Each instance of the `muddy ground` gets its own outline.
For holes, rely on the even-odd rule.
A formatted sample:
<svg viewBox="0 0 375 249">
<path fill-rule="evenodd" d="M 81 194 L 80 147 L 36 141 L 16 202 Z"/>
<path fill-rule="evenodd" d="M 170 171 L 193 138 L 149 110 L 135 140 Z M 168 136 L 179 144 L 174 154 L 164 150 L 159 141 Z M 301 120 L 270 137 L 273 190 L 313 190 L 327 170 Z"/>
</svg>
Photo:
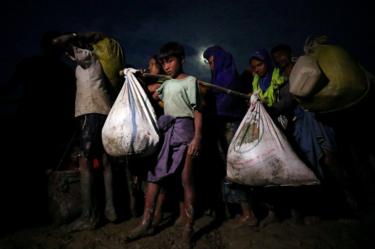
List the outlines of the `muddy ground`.
<svg viewBox="0 0 375 249">
<path fill-rule="evenodd" d="M 357 210 L 355 215 L 335 212 L 341 208 L 341 203 L 335 201 L 332 194 L 324 198 L 320 197 L 315 202 L 323 206 L 328 216 L 308 216 L 298 222 L 290 218 L 285 218 L 278 222 L 270 224 L 265 227 L 235 227 L 232 218 L 221 223 L 215 223 L 213 217 L 204 215 L 202 211 L 195 222 L 194 249 L 243 249 L 248 248 L 257 249 L 375 249 L 375 197 L 372 178 L 367 177 L 371 182 L 364 182 L 367 187 L 361 189 L 366 197 Z M 36 192 L 30 192 L 30 201 L 19 202 L 26 205 L 17 205 L 15 210 L 9 210 L 10 215 L 0 219 L 0 249 L 121 249 L 125 248 L 134 249 L 144 248 L 151 249 L 178 249 L 181 236 L 180 228 L 174 225 L 170 214 L 166 213 L 164 221 L 154 235 L 131 242 L 126 242 L 126 235 L 140 222 L 140 218 L 121 217 L 120 221 L 116 223 L 105 223 L 96 230 L 71 233 L 67 232 L 64 226 L 50 225 L 31 225 L 27 228 L 23 225 L 18 227 L 15 223 L 16 215 L 24 214 L 17 219 L 22 221 L 22 217 L 34 216 L 37 221 L 44 210 L 33 209 L 33 204 L 37 203 Z M 72 180 L 72 190 L 79 194 L 79 183 Z M 201 196 L 198 203 L 202 203 L 206 199 L 210 199 L 208 195 L 198 192 Z M 207 184 L 198 188 L 203 190 L 207 189 Z M 337 204 L 333 207 L 328 205 L 330 201 Z M 119 193 L 119 199 L 123 200 L 123 194 Z M 306 193 L 307 199 L 311 199 L 310 195 Z M 76 196 L 79 204 L 80 197 Z M 297 198 L 300 203 L 304 200 Z M 127 189 L 124 185 L 120 189 Z M 6 206 L 5 202 L 0 204 Z M 39 210 L 39 213 L 33 212 Z M 71 203 L 71 199 L 67 199 Z"/>
<path fill-rule="evenodd" d="M 308 217 L 301 223 L 296 223 L 289 219 L 269 225 L 263 228 L 235 227 L 232 220 L 227 221 L 219 225 L 214 223 L 211 216 L 203 216 L 197 219 L 195 226 L 195 233 L 194 237 L 195 243 L 194 248 L 201 249 L 243 249 L 247 248 L 260 249 L 273 249 L 277 248 L 294 249 L 365 249 L 374 248 L 375 222 L 375 216 L 368 214 L 358 219 L 351 218 L 327 219 L 315 219 Z M 15 232 L 2 234 L 0 240 L 0 249 L 48 249 L 108 249 L 127 248 L 131 249 L 146 248 L 154 249 L 179 248 L 180 229 L 167 219 L 155 235 L 130 242 L 125 241 L 127 233 L 138 223 L 140 218 L 134 218 L 117 224 L 106 224 L 96 230 L 71 233 L 64 232 L 61 226 L 48 226 L 26 229 Z"/>
</svg>

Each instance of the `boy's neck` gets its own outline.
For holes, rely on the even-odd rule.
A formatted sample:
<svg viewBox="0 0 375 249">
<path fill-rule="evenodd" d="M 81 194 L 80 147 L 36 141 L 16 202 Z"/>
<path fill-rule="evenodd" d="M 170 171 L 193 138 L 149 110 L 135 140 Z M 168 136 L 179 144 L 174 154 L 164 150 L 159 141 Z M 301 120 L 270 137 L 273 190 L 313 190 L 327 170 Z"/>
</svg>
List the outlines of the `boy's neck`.
<svg viewBox="0 0 375 249">
<path fill-rule="evenodd" d="M 181 72 L 172 78 L 177 79 L 183 79 L 187 77 L 189 75 L 185 74 L 187 73 Z"/>
</svg>

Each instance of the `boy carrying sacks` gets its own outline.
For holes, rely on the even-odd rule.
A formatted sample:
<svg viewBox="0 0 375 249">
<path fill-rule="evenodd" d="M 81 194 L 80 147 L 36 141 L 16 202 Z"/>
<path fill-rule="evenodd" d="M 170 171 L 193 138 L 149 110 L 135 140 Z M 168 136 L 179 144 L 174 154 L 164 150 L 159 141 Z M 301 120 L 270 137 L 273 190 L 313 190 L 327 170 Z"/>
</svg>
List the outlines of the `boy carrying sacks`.
<svg viewBox="0 0 375 249">
<path fill-rule="evenodd" d="M 127 238 L 129 240 L 137 239 L 147 235 L 152 234 L 153 229 L 152 224 L 156 199 L 162 186 L 172 177 L 178 180 L 174 182 L 180 183 L 178 187 L 182 187 L 184 196 L 183 203 L 181 201 L 182 212 L 179 219 L 183 224 L 183 244 L 188 247 L 191 247 L 193 230 L 194 206 L 195 195 L 192 172 L 193 166 L 193 160 L 199 155 L 200 151 L 202 124 L 202 114 L 200 111 L 200 95 L 197 81 L 195 77 L 186 74 L 183 70 L 183 66 L 185 54 L 184 49 L 181 45 L 175 42 L 170 42 L 161 47 L 159 57 L 164 70 L 172 79 L 165 81 L 155 93 L 153 97 L 157 100 L 160 99 L 164 102 L 164 115 L 160 117 L 158 123 L 161 133 L 163 143 L 158 156 L 156 166 L 151 168 L 148 173 L 148 183 L 145 201 L 144 213 L 141 224 L 131 231 Z"/>
</svg>

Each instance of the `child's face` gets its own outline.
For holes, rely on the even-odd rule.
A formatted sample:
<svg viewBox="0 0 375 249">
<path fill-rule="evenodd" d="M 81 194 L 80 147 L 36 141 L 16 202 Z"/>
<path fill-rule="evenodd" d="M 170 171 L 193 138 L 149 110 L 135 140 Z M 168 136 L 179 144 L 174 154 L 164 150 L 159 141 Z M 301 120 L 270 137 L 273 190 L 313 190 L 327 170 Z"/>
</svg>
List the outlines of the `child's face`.
<svg viewBox="0 0 375 249">
<path fill-rule="evenodd" d="M 176 57 L 174 56 L 170 56 L 172 57 L 168 57 L 162 60 L 162 65 L 164 70 L 167 74 L 173 78 L 177 77 L 182 71 L 182 61 Z"/>
<path fill-rule="evenodd" d="M 160 73 L 160 69 L 155 59 L 153 58 L 152 57 L 149 61 L 148 65 L 148 69 L 150 73 L 151 74 L 155 75 Z"/>
<path fill-rule="evenodd" d="M 266 64 L 262 61 L 254 58 L 254 59 L 251 60 L 250 65 L 253 73 L 254 73 L 260 76 L 261 77 L 265 76 L 265 75 L 267 72 L 267 68 Z"/>
</svg>

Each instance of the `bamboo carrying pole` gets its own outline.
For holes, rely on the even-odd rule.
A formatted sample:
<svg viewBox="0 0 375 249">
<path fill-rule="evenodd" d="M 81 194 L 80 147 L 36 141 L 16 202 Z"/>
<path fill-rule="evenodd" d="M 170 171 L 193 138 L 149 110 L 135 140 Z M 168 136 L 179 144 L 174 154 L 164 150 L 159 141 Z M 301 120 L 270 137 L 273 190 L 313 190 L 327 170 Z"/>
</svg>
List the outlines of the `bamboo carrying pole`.
<svg viewBox="0 0 375 249">
<path fill-rule="evenodd" d="M 198 83 L 202 86 L 217 90 L 217 91 L 225 93 L 230 95 L 247 99 L 250 99 L 250 95 L 247 95 L 243 93 L 226 88 L 215 85 L 211 83 L 206 82 L 199 80 L 198 79 Z M 157 74 L 158 75 L 142 72 L 142 70 L 140 71 L 142 75 L 142 76 L 146 77 L 162 79 L 163 80 L 168 80 L 173 78 L 167 75 Z M 124 75 L 123 71 L 120 71 L 120 75 Z"/>
</svg>

